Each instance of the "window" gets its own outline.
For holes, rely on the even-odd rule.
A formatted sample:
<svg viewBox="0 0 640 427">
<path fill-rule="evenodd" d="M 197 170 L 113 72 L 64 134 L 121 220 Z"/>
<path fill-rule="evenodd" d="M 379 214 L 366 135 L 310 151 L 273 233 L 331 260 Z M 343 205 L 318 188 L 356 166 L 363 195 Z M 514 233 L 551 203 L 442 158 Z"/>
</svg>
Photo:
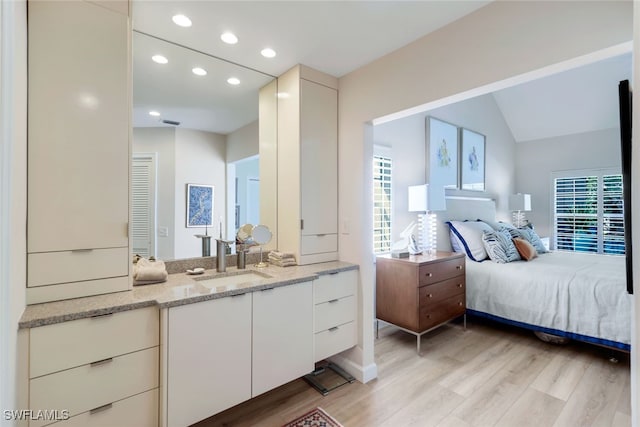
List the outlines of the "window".
<svg viewBox="0 0 640 427">
<path fill-rule="evenodd" d="M 382 253 L 391 251 L 391 217 L 392 213 L 391 198 L 391 182 L 392 162 L 389 157 L 374 155 L 373 162 L 373 203 L 374 207 L 373 216 L 373 245 L 374 253 Z"/>
<path fill-rule="evenodd" d="M 554 174 L 554 224 L 555 246 L 557 250 L 579 252 L 585 252 L 616 255 L 623 255 L 625 251 L 624 234 L 622 175 L 608 170 L 596 170 L 573 173 Z"/>
</svg>

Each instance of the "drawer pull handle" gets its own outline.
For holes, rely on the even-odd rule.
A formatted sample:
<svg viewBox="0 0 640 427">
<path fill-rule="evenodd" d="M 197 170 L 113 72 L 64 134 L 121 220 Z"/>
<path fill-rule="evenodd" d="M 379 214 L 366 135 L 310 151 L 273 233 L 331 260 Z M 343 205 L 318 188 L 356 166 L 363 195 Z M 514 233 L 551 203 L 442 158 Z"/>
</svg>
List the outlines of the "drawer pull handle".
<svg viewBox="0 0 640 427">
<path fill-rule="evenodd" d="M 327 235 L 325 234 L 318 234 L 315 236 L 320 237 L 324 237 Z"/>
<path fill-rule="evenodd" d="M 462 270 L 463 266 L 461 265 L 457 265 L 456 268 L 458 270 Z"/>
<path fill-rule="evenodd" d="M 429 315 L 428 313 L 426 316 L 427 319 L 430 319 L 431 317 L 430 313 Z"/>
<path fill-rule="evenodd" d="M 231 295 L 232 299 L 234 297 L 241 297 L 247 294 L 245 293 L 240 293 L 242 294 L 237 294 Z M 273 289 L 272 287 L 271 289 Z"/>
<path fill-rule="evenodd" d="M 428 299 L 429 298 L 432 298 L 434 296 L 431 294 L 427 294 Z"/>
<path fill-rule="evenodd" d="M 264 291 L 262 292 L 266 291 L 269 291 L 274 289 L 274 287 L 267 287 L 269 288 L 265 288 L 260 291 Z"/>
<path fill-rule="evenodd" d="M 462 288 L 463 286 L 462 282 L 461 284 L 460 282 L 457 286 L 459 287 L 457 288 Z"/>
<path fill-rule="evenodd" d="M 330 272 L 329 275 L 334 275 L 340 273 L 337 271 L 333 271 L 335 272 Z"/>
<path fill-rule="evenodd" d="M 335 299 L 328 301 L 328 303 L 335 303 L 339 301 L 338 299 Z"/>
<path fill-rule="evenodd" d="M 97 361 L 90 363 L 91 368 L 92 367 L 95 367 L 103 365 L 109 363 L 113 361 L 113 358 L 108 358 L 106 359 L 105 359 Z"/>
<path fill-rule="evenodd" d="M 459 302 L 458 305 L 461 306 L 464 304 L 461 302 Z"/>
<path fill-rule="evenodd" d="M 115 313 L 111 312 L 109 313 L 100 314 L 92 315 L 91 318 L 94 319 L 102 318 L 106 317 L 111 316 Z"/>
<path fill-rule="evenodd" d="M 431 277 L 434 275 L 431 273 L 426 273 L 426 277 Z"/>
<path fill-rule="evenodd" d="M 113 404 L 113 403 L 108 403 L 110 404 L 103 405 L 101 406 L 90 410 L 90 415 L 92 415 L 109 409 L 112 408 Z"/>
<path fill-rule="evenodd" d="M 329 328 L 328 331 L 331 332 L 337 331 L 340 328 L 338 327 L 331 327 L 333 328 Z"/>
</svg>

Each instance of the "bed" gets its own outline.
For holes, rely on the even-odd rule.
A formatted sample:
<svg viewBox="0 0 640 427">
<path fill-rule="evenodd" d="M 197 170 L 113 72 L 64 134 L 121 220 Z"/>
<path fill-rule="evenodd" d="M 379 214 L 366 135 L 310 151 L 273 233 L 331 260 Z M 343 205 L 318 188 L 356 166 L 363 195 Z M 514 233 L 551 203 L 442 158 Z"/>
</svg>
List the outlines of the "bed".
<svg viewBox="0 0 640 427">
<path fill-rule="evenodd" d="M 468 314 L 482 317 L 557 336 L 580 340 L 625 351 L 630 351 L 632 297 L 626 292 L 625 257 L 563 252 L 548 252 L 540 255 L 530 261 L 516 261 L 500 263 L 489 260 L 478 262 L 468 259 L 466 265 L 466 297 Z M 448 200 L 448 215 L 459 220 L 473 212 L 474 220 L 492 217 L 485 222 L 495 221 L 495 208 L 492 201 L 457 201 L 453 204 Z"/>
</svg>

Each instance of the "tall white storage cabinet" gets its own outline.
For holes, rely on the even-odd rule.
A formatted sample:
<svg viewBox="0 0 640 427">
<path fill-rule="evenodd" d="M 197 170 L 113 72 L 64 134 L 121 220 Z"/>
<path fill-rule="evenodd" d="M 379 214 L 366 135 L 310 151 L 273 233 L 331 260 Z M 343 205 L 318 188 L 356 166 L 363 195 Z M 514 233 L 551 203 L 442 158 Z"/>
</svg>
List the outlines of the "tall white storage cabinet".
<svg viewBox="0 0 640 427">
<path fill-rule="evenodd" d="M 338 256 L 337 195 L 337 126 L 338 102 L 337 79 L 299 64 L 278 78 L 278 186 L 278 247 L 281 251 L 294 252 L 300 265 L 336 260 Z"/>
<path fill-rule="evenodd" d="M 115 2 L 116 8 L 108 3 L 101 4 L 83 1 L 29 1 L 28 6 L 28 227 L 28 261 L 27 302 L 31 304 L 129 289 L 129 242 L 128 233 L 130 145 L 130 28 L 127 2 Z"/>
</svg>

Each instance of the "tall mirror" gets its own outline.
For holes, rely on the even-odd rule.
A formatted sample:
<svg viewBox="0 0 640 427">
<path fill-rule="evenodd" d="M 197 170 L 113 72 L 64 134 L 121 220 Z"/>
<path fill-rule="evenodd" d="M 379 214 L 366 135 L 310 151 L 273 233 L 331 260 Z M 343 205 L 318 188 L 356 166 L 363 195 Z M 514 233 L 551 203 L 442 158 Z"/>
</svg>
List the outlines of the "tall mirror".
<svg viewBox="0 0 640 427">
<path fill-rule="evenodd" d="M 165 260 L 198 257 L 202 255 L 201 240 L 194 236 L 203 234 L 232 239 L 238 225 L 246 222 L 265 223 L 264 218 L 260 218 L 260 175 L 259 146 L 259 92 L 270 85 L 276 98 L 274 77 L 135 31 L 132 38 L 133 60 L 133 128 L 132 147 L 133 157 L 131 174 L 133 253 Z M 198 220 L 202 214 L 212 220 L 203 222 Z M 215 255 L 215 244 L 211 244 L 211 255 Z"/>
</svg>

